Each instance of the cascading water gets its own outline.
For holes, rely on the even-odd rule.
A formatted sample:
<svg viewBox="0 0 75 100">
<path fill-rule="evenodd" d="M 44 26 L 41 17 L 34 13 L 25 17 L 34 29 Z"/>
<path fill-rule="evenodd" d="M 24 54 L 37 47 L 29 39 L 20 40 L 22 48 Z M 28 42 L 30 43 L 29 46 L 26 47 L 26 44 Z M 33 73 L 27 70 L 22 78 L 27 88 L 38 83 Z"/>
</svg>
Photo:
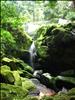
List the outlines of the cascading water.
<svg viewBox="0 0 75 100">
<path fill-rule="evenodd" d="M 40 83 L 40 81 L 36 78 L 39 77 L 37 78 L 42 78 L 39 76 L 42 72 L 41 69 L 38 73 L 40 74 L 36 76 L 38 77 L 36 77 L 35 73 L 36 75 L 37 73 L 36 74 L 36 70 L 33 75 L 35 78 L 32 78 L 31 81 L 35 84 L 36 88 L 34 91 L 30 92 L 29 91 L 29 95 L 34 96 L 38 96 L 40 98 L 45 95 L 46 95 L 50 96 L 55 94 L 56 93 L 52 90 L 48 88 L 44 85 Z M 34 69 L 35 66 L 35 59 L 37 55 L 36 51 L 36 47 L 35 46 L 34 41 L 33 41 L 29 49 L 30 55 L 30 64 L 32 67 L 34 72 L 35 68 Z"/>
<path fill-rule="evenodd" d="M 35 41 L 33 41 L 29 49 L 30 55 L 30 64 L 33 68 L 34 70 L 34 61 L 36 54 L 36 48 L 34 42 Z"/>
</svg>

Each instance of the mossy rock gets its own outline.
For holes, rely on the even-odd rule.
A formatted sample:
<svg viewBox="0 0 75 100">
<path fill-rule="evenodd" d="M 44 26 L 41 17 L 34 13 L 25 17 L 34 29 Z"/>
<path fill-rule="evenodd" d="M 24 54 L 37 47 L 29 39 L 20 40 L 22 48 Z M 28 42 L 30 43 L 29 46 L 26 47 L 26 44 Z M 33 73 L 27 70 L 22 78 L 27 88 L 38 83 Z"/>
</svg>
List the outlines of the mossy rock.
<svg viewBox="0 0 75 100">
<path fill-rule="evenodd" d="M 28 92 L 25 88 L 23 91 L 22 87 L 8 84 L 0 83 L 1 87 L 0 95 L 1 99 L 2 100 L 15 100 L 13 99 L 18 100 L 23 100 L 23 98 L 25 98 L 27 96 Z"/>
<path fill-rule="evenodd" d="M 1 67 L 0 73 L 1 75 L 1 82 L 6 83 L 8 83 L 13 84 L 15 80 L 14 81 L 14 77 L 11 70 L 10 71 L 10 67 L 6 65 L 2 66 Z"/>
<path fill-rule="evenodd" d="M 74 95 L 75 97 L 75 88 L 73 88 L 68 91 L 68 95 Z"/>
<path fill-rule="evenodd" d="M 74 70 L 75 69 L 74 64 L 75 66 L 75 35 L 71 33 L 73 32 L 70 32 L 74 29 L 75 25 L 75 24 L 73 25 L 69 25 L 63 26 L 56 24 L 58 25 L 51 25 L 47 26 L 49 25 L 40 28 L 37 32 L 37 37 L 35 42 L 38 56 L 38 59 L 42 59 L 38 61 L 40 66 L 41 67 L 39 68 L 44 70 L 44 72 L 48 72 L 56 76 L 57 75 L 64 71 L 66 71 L 72 69 Z M 56 69 L 58 70 L 55 70 Z"/>
<path fill-rule="evenodd" d="M 26 78 L 22 78 L 21 76 L 22 84 L 22 88 L 25 89 L 30 90 L 28 91 L 32 91 L 37 88 L 36 87 L 34 84 L 33 82 L 32 84 L 32 81 Z"/>
<path fill-rule="evenodd" d="M 32 74 L 27 71 L 23 70 L 22 70 L 20 75 L 21 77 L 32 78 L 34 76 Z"/>
<path fill-rule="evenodd" d="M 21 87 L 22 84 L 20 76 L 21 71 L 20 73 L 17 69 L 17 71 L 11 71 L 9 66 L 5 65 L 4 65 L 2 66 L 1 67 L 1 72 L 0 70 L 1 74 L 0 72 L 1 76 L 1 82 L 6 83 L 15 84 L 16 85 L 20 85 Z"/>
<path fill-rule="evenodd" d="M 25 70 L 30 72 L 34 72 L 33 71 L 32 67 L 25 63 L 24 62 L 24 61 L 13 57 L 11 58 L 6 57 L 2 58 L 1 62 L 4 64 L 9 65 L 12 71 L 13 70 L 18 70 L 16 69 L 21 70 Z"/>
<path fill-rule="evenodd" d="M 0 67 L 0 70 L 9 70 L 10 71 L 11 70 L 9 66 L 5 65 L 4 65 Z"/>
<path fill-rule="evenodd" d="M 14 84 L 18 86 L 22 86 L 22 83 L 21 78 L 18 71 L 12 71 L 15 81 Z"/>
</svg>

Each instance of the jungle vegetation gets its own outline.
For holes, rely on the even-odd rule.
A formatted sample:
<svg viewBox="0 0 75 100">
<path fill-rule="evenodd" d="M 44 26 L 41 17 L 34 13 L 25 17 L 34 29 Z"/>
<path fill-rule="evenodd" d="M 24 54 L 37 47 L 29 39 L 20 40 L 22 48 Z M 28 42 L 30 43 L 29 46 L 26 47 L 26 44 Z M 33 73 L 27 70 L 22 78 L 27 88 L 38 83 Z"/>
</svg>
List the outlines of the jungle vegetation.
<svg viewBox="0 0 75 100">
<path fill-rule="evenodd" d="M 75 98 L 75 2 L 74 0 L 70 1 L 66 0 L 65 1 L 61 0 L 62 1 L 54 0 L 56 1 L 50 0 L 36 0 L 32 1 L 30 0 L 20 1 L 10 0 L 12 1 L 7 0 L 3 0 L 2 2 L 1 0 L 1 26 L 0 24 L 1 33 L 0 40 L 1 38 L 0 45 L 1 43 L 0 56 L 0 81 L 1 89 L 0 94 L 1 100 L 74 100 Z"/>
</svg>

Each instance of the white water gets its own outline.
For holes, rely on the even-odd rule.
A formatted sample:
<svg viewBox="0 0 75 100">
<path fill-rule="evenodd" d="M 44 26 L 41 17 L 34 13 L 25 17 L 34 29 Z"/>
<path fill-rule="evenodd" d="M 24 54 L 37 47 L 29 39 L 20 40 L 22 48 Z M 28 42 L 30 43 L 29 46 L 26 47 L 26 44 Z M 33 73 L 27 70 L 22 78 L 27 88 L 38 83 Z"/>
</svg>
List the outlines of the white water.
<svg viewBox="0 0 75 100">
<path fill-rule="evenodd" d="M 34 42 L 35 41 L 33 41 L 29 49 L 30 55 L 30 64 L 34 69 L 34 61 L 36 54 L 36 48 Z"/>
</svg>

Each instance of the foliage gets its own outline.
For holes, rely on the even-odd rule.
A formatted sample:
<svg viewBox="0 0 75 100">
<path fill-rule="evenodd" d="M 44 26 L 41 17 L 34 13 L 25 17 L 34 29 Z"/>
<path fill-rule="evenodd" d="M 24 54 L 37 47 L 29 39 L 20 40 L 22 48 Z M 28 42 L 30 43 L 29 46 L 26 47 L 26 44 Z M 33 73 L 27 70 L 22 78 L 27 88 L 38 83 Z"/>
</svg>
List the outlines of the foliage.
<svg viewBox="0 0 75 100">
<path fill-rule="evenodd" d="M 13 27 L 17 27 L 21 27 L 22 23 L 25 19 L 23 16 L 22 17 L 19 9 L 19 6 L 16 1 L 1 1 L 1 23 L 8 23 L 8 22 L 12 23 Z M 19 26 L 19 25 L 20 25 L 21 26 Z"/>
<path fill-rule="evenodd" d="M 22 87 L 8 84 L 2 83 L 0 85 L 1 85 L 1 89 L 0 94 L 2 96 L 0 96 L 2 100 L 11 100 L 15 99 L 19 100 L 23 100 L 24 97 L 25 99 L 25 97 L 28 93 L 28 92 L 25 88 L 23 91 Z"/>
<path fill-rule="evenodd" d="M 25 97 L 24 100 L 38 100 L 38 98 L 37 97 L 33 97 L 28 95 L 28 96 Z"/>
<path fill-rule="evenodd" d="M 9 49 L 10 48 L 9 52 L 11 53 L 11 48 L 20 49 L 25 50 L 23 49 L 28 49 L 28 48 L 30 45 L 32 40 L 31 39 L 27 34 L 28 33 L 22 32 L 25 30 L 23 25 L 29 21 L 35 21 L 48 20 L 52 19 L 61 17 L 65 16 L 65 18 L 70 19 L 74 19 L 74 9 L 73 11 L 72 7 L 69 7 L 69 3 L 68 1 L 64 1 L 59 2 L 55 1 L 32 1 L 34 2 L 30 1 L 1 1 L 1 21 L 2 33 L 1 38 L 2 36 L 2 41 L 1 45 L 2 51 L 1 51 L 3 56 L 4 55 L 4 51 L 6 51 L 8 45 Z M 8 35 L 7 31 L 8 32 L 12 35 L 10 39 Z M 4 32 L 7 36 L 7 38 L 3 38 L 6 37 L 4 34 Z M 63 3 L 63 5 L 61 8 L 61 2 Z M 10 41 L 8 40 L 12 40 L 12 42 Z M 3 42 L 6 41 L 5 43 Z"/>
<path fill-rule="evenodd" d="M 6 21 L 8 21 L 6 22 L 11 21 L 17 25 L 19 22 L 23 22 L 25 20 L 26 22 L 30 21 L 34 21 L 49 20 L 54 18 L 65 17 L 65 19 L 68 13 L 71 13 L 72 10 L 74 14 L 73 6 L 72 8 L 72 2 L 68 1 L 32 1 L 34 2 L 30 1 L 21 1 L 23 2 L 19 1 L 10 1 L 12 2 L 8 1 L 2 1 L 1 3 L 2 9 L 1 7 L 2 13 L 1 12 L 2 20 Z M 69 16 L 75 16 L 73 15 L 75 14 L 71 15 Z"/>
<path fill-rule="evenodd" d="M 1 52 L 3 56 L 8 49 L 9 47 L 9 49 L 17 47 L 16 46 L 16 40 L 15 42 L 14 38 L 11 33 L 3 29 L 1 29 L 1 42 L 0 40 L 1 44 Z"/>
<path fill-rule="evenodd" d="M 27 49 L 29 48 L 29 44 L 30 45 L 32 40 L 31 39 L 27 34 L 27 33 L 24 32 L 23 26 L 23 22 L 27 21 L 27 19 L 25 19 L 23 15 L 22 16 L 19 8 L 19 5 L 17 1 L 1 1 L 1 55 L 3 56 L 7 54 L 10 55 L 13 55 L 13 51 L 12 54 L 11 53 L 12 50 L 16 51 L 14 50 L 17 49 L 22 49 L 22 50 Z M 29 41 L 26 40 L 30 39 L 29 40 Z"/>
<path fill-rule="evenodd" d="M 3 26 L 3 28 L 1 30 L 1 54 L 4 55 L 8 55 L 6 54 L 10 55 L 14 55 L 12 54 L 16 51 L 14 50 L 18 50 L 18 49 L 23 51 L 23 50 L 27 49 L 25 50 L 29 49 L 30 43 L 31 45 L 32 39 L 26 34 L 28 33 L 25 33 L 19 30 L 11 28 L 9 23 L 8 28 L 9 29 L 4 29 L 7 28 Z M 13 51 L 11 54 L 12 49 Z M 27 40 L 28 40 L 28 41 L 27 42 Z M 16 54 L 17 54 L 17 53 L 16 52 Z"/>
</svg>

